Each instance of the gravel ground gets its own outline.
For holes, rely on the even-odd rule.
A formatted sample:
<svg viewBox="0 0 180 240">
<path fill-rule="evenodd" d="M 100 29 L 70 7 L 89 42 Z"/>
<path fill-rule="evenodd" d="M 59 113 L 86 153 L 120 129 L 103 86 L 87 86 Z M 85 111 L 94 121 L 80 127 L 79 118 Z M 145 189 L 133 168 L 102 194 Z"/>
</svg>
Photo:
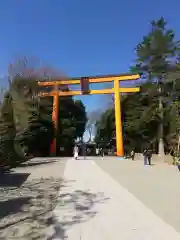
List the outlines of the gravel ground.
<svg viewBox="0 0 180 240">
<path fill-rule="evenodd" d="M 50 235 L 53 235 L 53 218 L 52 211 L 56 204 L 60 187 L 62 183 L 62 178 L 65 165 L 65 161 L 54 161 L 50 160 L 48 165 L 48 161 L 44 159 L 36 159 L 31 161 L 29 165 L 27 163 L 25 167 L 17 168 L 14 172 L 6 175 L 0 179 L 0 239 L 8 240 L 15 239 L 21 240 L 44 239 L 51 239 Z M 38 164 L 40 160 L 43 164 Z"/>
<path fill-rule="evenodd" d="M 133 161 L 129 160 L 119 161 L 112 158 L 108 160 L 100 161 L 95 162 L 106 172 L 120 184 L 130 192 L 134 194 L 137 198 L 153 211 L 156 214 L 173 227 L 180 233 L 180 209 L 179 205 L 180 195 L 180 190 L 179 186 L 180 178 L 180 172 L 178 172 L 177 168 L 164 163 L 160 163 L 156 162 L 153 166 L 144 166 L 142 161 Z"/>
</svg>

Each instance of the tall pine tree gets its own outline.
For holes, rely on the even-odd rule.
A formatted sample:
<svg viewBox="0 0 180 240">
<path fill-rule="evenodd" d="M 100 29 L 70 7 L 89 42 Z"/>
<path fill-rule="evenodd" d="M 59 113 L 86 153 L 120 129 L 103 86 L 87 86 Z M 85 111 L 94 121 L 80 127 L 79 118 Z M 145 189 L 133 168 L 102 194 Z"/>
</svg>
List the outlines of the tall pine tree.
<svg viewBox="0 0 180 240">
<path fill-rule="evenodd" d="M 159 93 L 159 102 L 158 102 L 160 122 L 159 125 L 159 130 L 157 134 L 159 135 L 159 154 L 164 156 L 164 143 L 163 122 L 163 118 L 164 92 L 165 94 L 164 88 L 164 84 L 166 76 L 170 72 L 175 71 L 177 67 L 177 63 L 179 62 L 179 53 L 180 48 L 179 41 L 175 41 L 175 35 L 173 30 L 167 28 L 167 24 L 164 18 L 160 18 L 160 19 L 156 21 L 152 21 L 151 25 L 151 29 L 149 33 L 143 38 L 142 42 L 137 45 L 136 50 L 137 60 L 136 58 L 137 65 L 136 63 L 135 69 L 139 72 L 143 73 L 144 77 L 149 80 L 157 83 L 157 90 Z"/>
<path fill-rule="evenodd" d="M 13 107 L 12 100 L 11 96 L 9 92 L 7 92 L 4 97 L 4 99 L 1 106 L 0 113 L 0 165 L 3 166 L 7 166 L 12 167 L 16 166 L 21 159 L 20 158 L 16 152 L 15 149 L 14 144 L 14 140 L 16 133 L 13 114 Z"/>
</svg>

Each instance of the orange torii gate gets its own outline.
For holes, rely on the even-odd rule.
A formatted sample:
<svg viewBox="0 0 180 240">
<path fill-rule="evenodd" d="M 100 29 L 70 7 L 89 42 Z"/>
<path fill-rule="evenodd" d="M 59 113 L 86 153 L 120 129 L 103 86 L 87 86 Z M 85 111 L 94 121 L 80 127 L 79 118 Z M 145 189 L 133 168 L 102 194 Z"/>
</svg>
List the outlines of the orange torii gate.
<svg viewBox="0 0 180 240">
<path fill-rule="evenodd" d="M 140 78 L 140 74 L 122 74 L 120 75 L 105 75 L 101 76 L 83 77 L 76 78 L 64 80 L 54 81 L 49 81 L 37 82 L 41 86 L 54 86 L 54 90 L 48 93 L 42 92 L 40 93 L 40 97 L 53 96 L 53 106 L 52 119 L 55 125 L 55 129 L 59 128 L 58 127 L 58 112 L 59 100 L 59 96 L 69 96 L 81 95 L 104 94 L 114 94 L 115 113 L 116 133 L 116 142 L 117 156 L 124 157 L 123 144 L 122 124 L 121 115 L 121 106 L 120 102 L 121 100 L 120 93 L 139 92 L 141 88 L 137 87 L 132 88 L 128 87 L 120 87 L 120 81 L 136 80 Z M 89 83 L 104 83 L 106 82 L 114 82 L 114 86 L 112 89 L 90 90 L 89 87 Z M 61 85 L 76 85 L 81 84 L 81 90 L 75 91 L 72 90 L 64 91 L 57 89 Z M 52 154 L 56 154 L 56 139 L 54 139 L 51 150 Z"/>
</svg>

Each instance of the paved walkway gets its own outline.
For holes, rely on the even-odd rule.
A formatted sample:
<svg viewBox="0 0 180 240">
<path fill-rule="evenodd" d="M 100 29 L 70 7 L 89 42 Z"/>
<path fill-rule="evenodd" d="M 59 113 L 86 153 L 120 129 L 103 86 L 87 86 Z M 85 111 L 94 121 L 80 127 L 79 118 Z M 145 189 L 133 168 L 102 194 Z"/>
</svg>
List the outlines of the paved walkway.
<svg viewBox="0 0 180 240">
<path fill-rule="evenodd" d="M 171 226 L 167 224 L 124 188 L 106 173 L 93 161 L 89 160 L 85 161 L 81 160 L 79 161 L 69 160 L 66 165 L 64 176 L 65 180 L 60 192 L 59 202 L 54 211 L 56 218 L 56 233 L 52 239 L 85 240 L 104 240 L 108 239 L 115 240 L 157 240 L 161 239 L 166 240 L 180 240 L 180 234 L 174 230 Z"/>
<path fill-rule="evenodd" d="M 179 206 L 180 192 L 179 184 L 180 180 L 180 173 L 176 167 L 171 165 L 156 162 L 152 162 L 156 165 L 150 166 L 144 166 L 142 161 L 130 161 L 132 160 L 124 161 L 118 161 L 114 159 L 107 161 L 95 161 L 101 169 L 106 172 L 116 181 L 135 196 L 138 199 L 149 208 L 157 215 L 163 219 L 166 223 L 170 225 L 174 228 L 180 233 L 180 210 Z"/>
</svg>

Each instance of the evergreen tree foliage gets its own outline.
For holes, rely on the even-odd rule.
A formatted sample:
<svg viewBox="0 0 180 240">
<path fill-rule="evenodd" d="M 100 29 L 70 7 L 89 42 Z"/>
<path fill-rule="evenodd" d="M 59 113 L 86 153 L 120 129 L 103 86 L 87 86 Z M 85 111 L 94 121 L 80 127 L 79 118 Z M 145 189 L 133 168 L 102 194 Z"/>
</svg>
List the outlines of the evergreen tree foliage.
<svg viewBox="0 0 180 240">
<path fill-rule="evenodd" d="M 156 132 L 159 136 L 159 140 L 165 139 L 165 135 L 163 131 L 164 127 L 164 111 L 163 107 L 164 107 L 167 94 L 165 87 L 165 83 L 169 78 L 170 73 L 172 77 L 172 73 L 179 71 L 179 65 L 180 41 L 175 40 L 175 34 L 173 30 L 167 28 L 167 24 L 164 18 L 161 18 L 156 21 L 152 21 L 151 28 L 149 32 L 137 46 L 136 51 L 137 58 L 136 59 L 136 65 L 130 70 L 140 72 L 144 76 L 146 80 L 149 80 L 153 82 L 156 82 L 157 86 L 156 90 L 159 94 L 157 105 L 159 109 L 159 115 L 160 119 L 159 123 L 159 127 Z"/>
<path fill-rule="evenodd" d="M 151 21 L 151 28 L 149 33 L 145 36 L 143 38 L 142 42 L 139 43 L 136 48 L 136 53 L 137 57 L 136 61 L 137 63 L 135 67 L 136 71 L 138 71 L 144 74 L 150 79 L 153 80 L 158 81 L 159 83 L 163 81 L 166 74 L 176 69 L 176 66 L 179 61 L 180 46 L 180 42 L 175 40 L 175 34 L 173 30 L 167 28 L 167 23 L 164 18 L 161 18 L 156 21 Z"/>
<path fill-rule="evenodd" d="M 79 100 L 75 100 L 74 103 L 73 111 L 74 113 L 74 118 L 76 125 L 75 123 L 76 127 L 76 135 L 75 133 L 76 138 L 82 138 L 85 131 L 85 129 L 87 121 L 87 117 L 85 105 Z"/>
<path fill-rule="evenodd" d="M 1 167 L 3 165 L 12 167 L 17 165 L 17 161 L 18 162 L 21 160 L 15 150 L 14 145 L 14 140 L 16 132 L 14 123 L 13 114 L 13 109 L 12 100 L 11 96 L 9 92 L 7 92 L 4 97 L 4 99 L 1 106 L 0 113 L 0 163 Z"/>
<path fill-rule="evenodd" d="M 140 93 L 133 93 L 122 97 L 121 106 L 122 112 L 123 132 L 124 148 L 126 153 L 134 149 L 138 152 L 142 152 L 145 147 L 150 145 L 156 154 L 158 150 L 158 127 L 160 120 L 158 104 L 158 100 L 159 94 L 156 90 L 156 83 L 147 82 L 142 85 Z M 174 92 L 167 82 L 165 85 L 168 95 L 176 94 L 177 97 L 175 102 L 170 101 L 166 101 L 163 108 L 164 114 L 163 122 L 164 130 L 165 150 L 169 151 L 174 143 L 174 139 L 177 145 L 177 130 L 180 123 L 178 108 L 174 108 L 174 104 L 180 106 L 179 98 L 180 94 L 179 81 L 174 87 Z M 95 139 L 97 143 L 103 142 L 107 146 L 111 141 L 115 147 L 115 123 L 114 108 L 108 108 L 102 115 L 100 121 L 97 122 L 96 127 L 96 135 Z M 166 100 L 172 100 L 169 96 Z M 176 141 L 174 138 L 176 135 Z M 176 112 L 173 113 L 174 109 Z"/>
<path fill-rule="evenodd" d="M 61 152 L 58 153 L 61 155 L 72 155 L 72 154 L 74 143 L 77 138 L 81 138 L 83 135 L 85 130 L 85 126 L 87 121 L 85 107 L 81 101 L 74 101 L 73 98 L 68 96 L 69 97 L 60 97 L 59 100 L 59 115 L 58 122 L 57 141 L 58 149 L 59 151 L 61 147 L 65 149 Z"/>
<path fill-rule="evenodd" d="M 39 92 L 44 91 L 50 92 L 53 88 L 43 89 L 38 85 L 38 81 L 51 80 L 55 79 L 44 74 L 44 70 L 28 68 L 28 62 L 25 58 L 10 67 L 9 90 L 4 97 L 0 112 L 0 164 L 3 165 L 15 166 L 21 162 L 29 159 L 29 157 L 38 156 L 49 156 L 50 152 L 49 152 L 52 141 L 56 134 L 58 146 L 58 150 L 62 146 L 66 148 L 63 154 L 72 154 L 72 148 L 77 137 L 82 137 L 84 133 L 86 122 L 87 121 L 85 107 L 81 101 L 74 101 L 72 97 L 63 97 L 58 99 L 60 103 L 59 108 L 58 131 L 56 132 L 54 128 L 54 124 L 52 121 L 52 115 L 53 97 L 40 97 Z M 67 86 L 60 90 L 68 91 L 68 87 Z"/>
</svg>

